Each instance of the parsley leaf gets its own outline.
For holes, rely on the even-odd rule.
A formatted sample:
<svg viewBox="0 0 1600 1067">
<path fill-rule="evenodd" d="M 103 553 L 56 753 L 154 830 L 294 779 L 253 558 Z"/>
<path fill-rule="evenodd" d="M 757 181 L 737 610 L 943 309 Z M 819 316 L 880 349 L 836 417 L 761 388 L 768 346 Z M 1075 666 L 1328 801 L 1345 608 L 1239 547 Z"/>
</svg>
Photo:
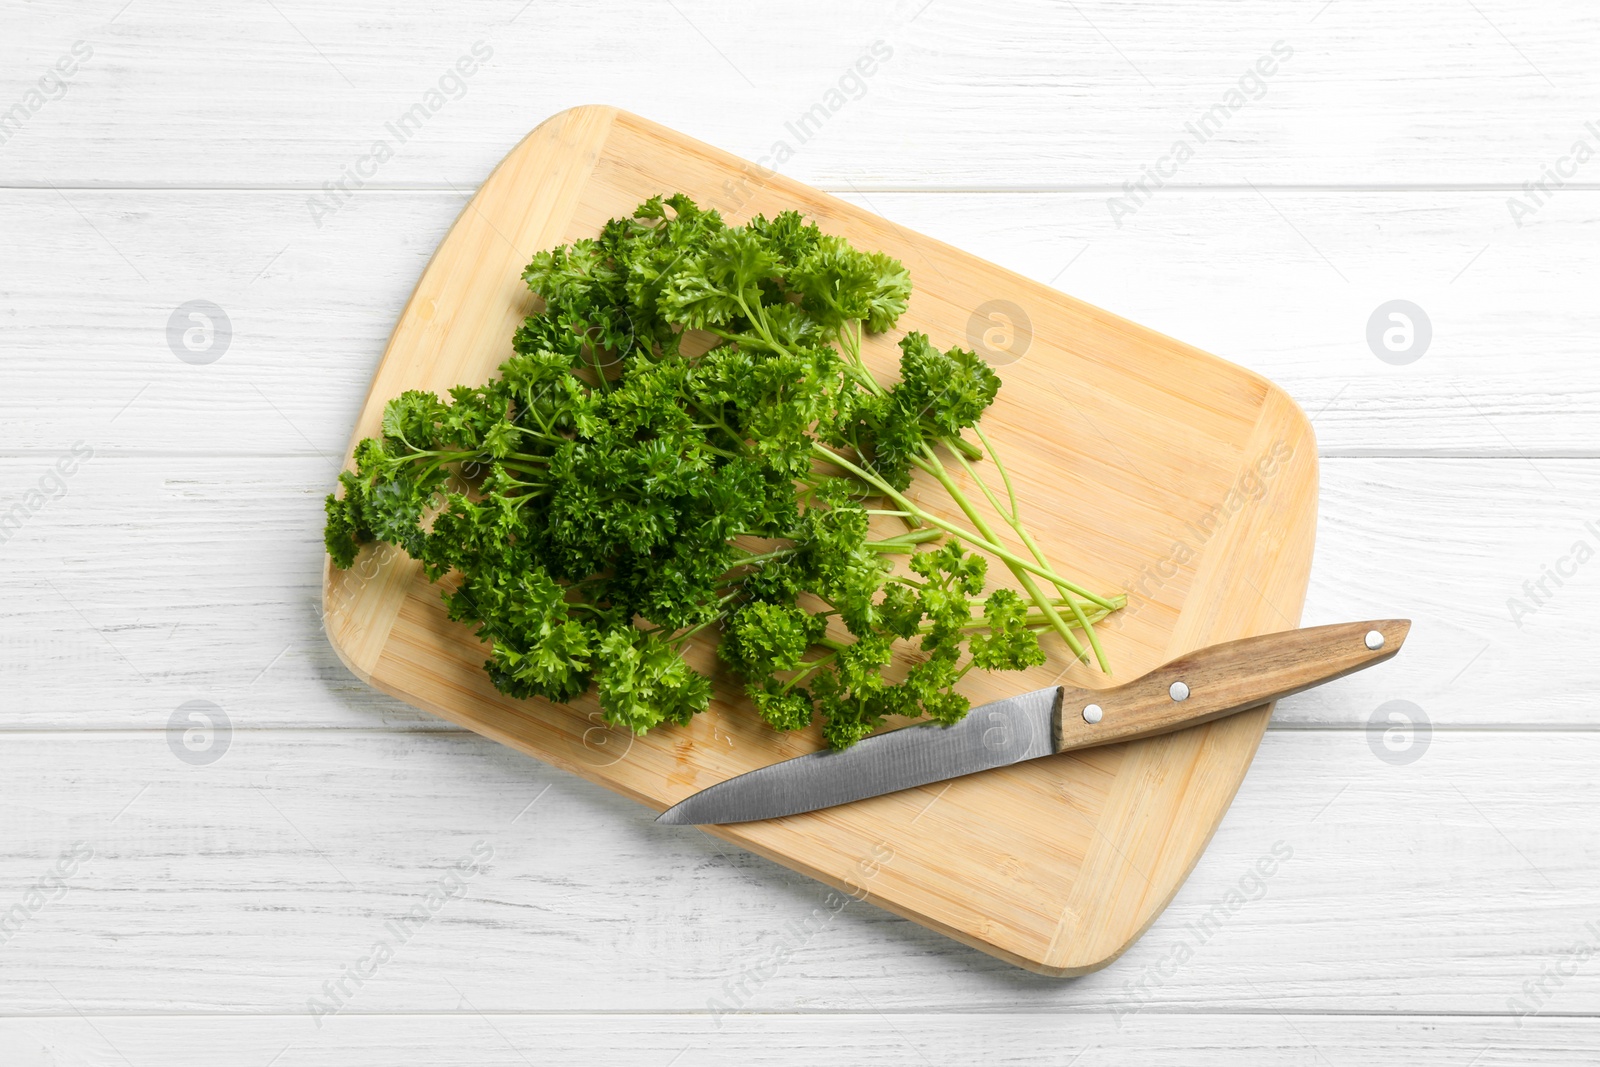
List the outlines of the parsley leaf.
<svg viewBox="0 0 1600 1067">
<path fill-rule="evenodd" d="M 823 736 L 836 748 L 854 743 L 897 715 L 955 723 L 969 710 L 958 684 L 969 670 L 1021 670 L 1046 662 L 1040 636 L 1053 629 L 1081 656 L 1080 632 L 1105 663 L 1092 626 L 1124 601 L 1095 595 L 1056 573 L 1027 534 L 999 457 L 968 440 L 1000 389 L 999 376 L 971 350 L 941 349 L 922 332 L 902 337 L 899 381 L 880 383 L 861 361 L 862 335 L 890 330 L 908 305 L 911 276 L 888 254 L 862 251 L 792 211 L 734 226 L 682 195 L 652 198 L 593 237 L 534 255 L 522 278 L 543 304 L 511 337 L 510 356 L 488 384 L 455 386 L 447 398 L 410 390 L 386 404 L 379 437 L 363 440 L 326 507 L 325 545 L 335 566 L 348 568 L 371 542 L 399 545 L 441 583 L 450 618 L 472 626 L 491 649 L 484 670 L 506 694 L 568 702 L 594 688 L 607 722 L 639 732 L 687 722 L 710 705 L 711 681 L 683 655 L 696 634 L 718 634 L 719 659 L 742 680 L 756 712 L 776 730 L 801 730 L 821 715 Z M 943 455 L 969 470 L 998 519 L 1017 534 L 1024 551 L 1008 549 L 952 477 Z M 939 482 L 969 521 L 964 526 L 928 513 L 904 494 L 918 477 Z M 970 466 L 985 455 L 1005 482 L 1007 507 Z M 998 559 L 1025 590 L 989 586 L 989 559 Z M 897 673 L 895 649 L 910 644 L 912 665 Z"/>
</svg>

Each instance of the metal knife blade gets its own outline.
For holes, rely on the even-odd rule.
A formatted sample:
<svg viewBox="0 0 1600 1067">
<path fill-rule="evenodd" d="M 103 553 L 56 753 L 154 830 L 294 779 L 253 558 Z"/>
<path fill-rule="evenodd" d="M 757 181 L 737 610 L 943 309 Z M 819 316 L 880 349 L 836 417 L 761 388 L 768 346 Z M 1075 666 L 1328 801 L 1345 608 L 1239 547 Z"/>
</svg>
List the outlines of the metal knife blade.
<svg viewBox="0 0 1600 1067">
<path fill-rule="evenodd" d="M 1301 691 L 1389 659 L 1398 652 L 1409 631 L 1409 620 L 1381 620 L 1283 631 L 1205 647 L 1171 661 L 1130 682 L 1101 691 L 1057 686 L 982 705 L 952 726 L 921 724 L 869 737 L 842 751 L 820 751 L 763 767 L 706 788 L 665 811 L 656 821 L 669 824 L 711 824 L 755 821 L 816 810 L 1067 751 L 1161 734 L 1200 724 Z"/>
<path fill-rule="evenodd" d="M 759 768 L 704 789 L 662 813 L 656 821 L 667 824 L 708 824 L 777 818 L 961 776 L 1052 754 L 1052 721 L 1061 699 L 1062 687 L 1052 687 L 979 706 L 955 725 L 920 724 L 871 736 L 841 751 L 824 750 Z"/>
</svg>

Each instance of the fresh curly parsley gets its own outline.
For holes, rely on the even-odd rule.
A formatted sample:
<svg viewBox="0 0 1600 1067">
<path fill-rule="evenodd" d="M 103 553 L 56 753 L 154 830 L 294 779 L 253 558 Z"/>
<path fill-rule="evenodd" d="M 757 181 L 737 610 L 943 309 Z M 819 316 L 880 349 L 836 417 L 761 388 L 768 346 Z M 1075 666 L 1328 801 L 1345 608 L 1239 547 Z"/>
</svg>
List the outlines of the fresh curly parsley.
<svg viewBox="0 0 1600 1067">
<path fill-rule="evenodd" d="M 906 308 L 912 281 L 898 260 L 857 249 L 792 212 L 734 227 L 682 195 L 650 200 L 591 239 L 535 255 L 523 278 L 545 305 L 515 333 L 512 356 L 488 385 L 454 387 L 449 400 L 412 390 L 387 403 L 380 437 L 362 440 L 327 507 L 326 545 L 336 566 L 350 567 L 362 545 L 379 540 L 399 546 L 445 584 L 449 613 L 493 645 L 485 670 L 503 693 L 568 702 L 594 686 L 607 721 L 642 733 L 662 723 L 684 724 L 709 705 L 712 684 L 681 655 L 691 636 L 720 631 L 719 658 L 740 676 L 758 713 L 777 730 L 803 729 L 820 713 L 827 742 L 845 748 L 895 715 L 958 722 L 970 706 L 956 687 L 968 670 L 1019 670 L 1045 662 L 1039 635 L 1053 630 L 1078 657 L 1106 662 L 1092 625 L 1125 601 L 1094 594 L 1056 573 L 1022 525 L 1010 479 L 976 423 L 995 398 L 1000 379 L 973 351 L 938 348 L 921 332 L 901 337 L 900 381 L 884 386 L 861 363 L 862 334 L 888 331 Z M 906 494 L 915 475 L 940 482 L 968 520 L 964 525 L 925 511 Z M 959 489 L 951 471 L 966 471 L 1023 551 L 1007 549 L 977 504 Z M 1001 560 L 1023 589 L 988 588 L 987 559 L 974 548 Z M 921 652 L 907 672 L 888 672 L 897 642 L 914 642 Z M 1003 479 L 1005 501 L 973 469 L 986 455 Z M 875 517 L 903 529 L 875 535 Z"/>
</svg>

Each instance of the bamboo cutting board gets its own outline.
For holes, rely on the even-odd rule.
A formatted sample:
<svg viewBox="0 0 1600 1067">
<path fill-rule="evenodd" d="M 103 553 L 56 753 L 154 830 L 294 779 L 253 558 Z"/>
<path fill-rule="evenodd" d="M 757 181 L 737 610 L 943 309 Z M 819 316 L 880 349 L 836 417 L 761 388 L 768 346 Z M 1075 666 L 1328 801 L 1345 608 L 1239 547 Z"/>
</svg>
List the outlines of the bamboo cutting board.
<svg viewBox="0 0 1600 1067">
<path fill-rule="evenodd" d="M 971 674 L 963 686 L 976 703 L 1054 683 L 1107 686 L 1202 645 L 1297 626 L 1308 578 L 1315 524 L 1317 463 L 1310 424 L 1288 396 L 1263 378 L 638 117 L 602 106 L 560 112 L 532 132 L 487 179 L 432 258 L 397 324 L 356 426 L 353 442 L 378 433 L 383 403 L 408 388 L 443 392 L 456 383 L 486 381 L 509 354 L 511 334 L 536 304 L 519 277 L 534 252 L 597 233 L 602 224 L 657 193 L 684 192 L 734 223 L 794 207 L 862 248 L 888 251 L 909 267 L 916 291 L 896 330 L 868 343 L 868 360 L 880 377 L 894 378 L 901 332 L 922 329 L 940 346 L 985 347 L 1005 383 L 983 425 L 1014 475 L 1027 522 L 1058 569 L 1102 593 L 1128 592 L 1129 606 L 1100 627 L 1115 678 L 1075 663 L 1051 636 L 1052 662 L 1023 676 Z M 1196 862 L 1240 784 L 1271 712 L 1269 705 L 1168 736 L 1048 758 L 825 811 L 707 831 L 1019 966 L 1054 976 L 1082 974 L 1114 960 L 1160 913 Z M 640 739 L 606 727 L 591 696 L 573 707 L 510 699 L 493 690 L 481 668 L 485 653 L 468 628 L 447 621 L 438 589 L 400 551 L 379 546 L 346 571 L 328 570 L 324 593 L 327 634 L 345 664 L 373 687 L 658 809 L 735 774 L 820 747 L 817 732 L 779 736 L 759 721 L 731 679 L 719 678 L 712 708 L 689 726 L 664 728 Z M 916 485 L 919 504 L 960 519 L 940 488 Z"/>
</svg>

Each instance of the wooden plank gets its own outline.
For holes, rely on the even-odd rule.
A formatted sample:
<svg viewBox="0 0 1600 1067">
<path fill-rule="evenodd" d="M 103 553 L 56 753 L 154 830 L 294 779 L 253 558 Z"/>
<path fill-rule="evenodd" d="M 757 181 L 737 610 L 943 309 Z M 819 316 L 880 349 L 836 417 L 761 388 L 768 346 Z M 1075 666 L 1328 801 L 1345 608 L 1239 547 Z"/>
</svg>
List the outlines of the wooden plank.
<svg viewBox="0 0 1600 1067">
<path fill-rule="evenodd" d="M 320 628 L 321 508 L 329 467 L 319 459 L 110 456 L 84 462 L 63 497 L 47 504 L 0 551 L 19 594 L 0 605 L 0 664 L 27 696 L 6 705 L 0 728 L 94 729 L 159 726 L 185 700 L 210 699 L 252 726 L 450 728 L 357 682 L 328 649 Z M 1304 621 L 1310 625 L 1401 613 L 1416 620 L 1403 655 L 1392 663 L 1279 703 L 1273 722 L 1280 728 L 1312 725 L 1360 728 L 1389 699 L 1414 702 L 1438 726 L 1551 728 L 1600 725 L 1600 666 L 1588 650 L 1596 625 L 1595 568 L 1586 564 L 1558 587 L 1545 576 L 1581 540 L 1600 548 L 1587 523 L 1600 527 L 1600 465 L 1591 460 L 1338 459 L 1324 461 L 1317 547 Z M 0 459 L 0 500 L 8 506 L 47 473 L 47 458 Z M 1137 594 L 1162 580 L 1135 571 L 1112 582 Z M 1159 531 L 1174 544 L 1193 538 L 1181 523 Z M 1543 580 L 1538 605 L 1522 587 Z M 1536 679 L 1537 704 L 1528 703 L 1529 679 Z"/>
<path fill-rule="evenodd" d="M 34 979 L 20 1009 L 36 1016 L 0 1019 L 0 1060 L 33 1063 L 1589 1063 L 1595 1060 L 1592 963 L 1553 979 L 1593 918 L 1590 778 L 1559 765 L 1549 794 L 1529 790 L 1551 770 L 1532 750 L 1588 731 L 1600 679 L 1586 640 L 1596 621 L 1587 568 L 1559 588 L 1519 629 L 1503 601 L 1564 555 L 1598 499 L 1586 465 L 1545 458 L 1600 455 L 1594 366 L 1593 174 L 1516 227 L 1506 205 L 1600 115 L 1591 57 L 1597 14 L 1541 0 L 1522 5 L 1423 0 L 1391 11 L 1318 0 L 1306 6 L 903 3 L 890 10 L 826 2 L 760 20 L 687 0 L 675 8 L 600 0 L 582 10 L 521 3 L 381 8 L 370 0 L 276 4 L 213 19 L 169 0 L 95 9 L 43 0 L 0 43 L 16 82 L 9 104 L 78 39 L 97 55 L 0 151 L 6 358 L 0 361 L 0 500 L 31 484 L 75 439 L 95 442 L 104 462 L 0 549 L 14 588 L 0 611 L 1 729 L 71 730 L 70 748 L 19 748 L 0 881 L 17 897 L 57 856 L 47 818 L 75 819 L 172 756 L 156 733 L 122 757 L 82 730 L 163 725 L 174 707 L 213 696 L 234 712 L 240 747 L 210 769 L 221 774 L 256 742 L 251 774 L 284 812 L 315 795 L 320 818 L 351 819 L 335 841 L 369 855 L 363 832 L 409 813 L 424 828 L 435 814 L 407 801 L 417 783 L 408 774 L 371 775 L 371 759 L 278 790 L 271 784 L 331 735 L 258 733 L 258 727 L 384 725 L 409 732 L 449 728 L 354 683 L 315 630 L 317 451 L 336 457 L 357 399 L 420 268 L 464 201 L 506 147 L 547 112 L 602 96 L 752 157 L 820 98 L 863 47 L 881 36 L 896 52 L 854 100 L 780 169 L 1283 383 L 1315 415 L 1323 456 L 1502 455 L 1504 462 L 1327 461 L 1308 623 L 1414 604 L 1419 622 L 1395 686 L 1387 673 L 1283 704 L 1284 725 L 1364 726 L 1363 712 L 1399 695 L 1419 703 L 1441 729 L 1416 765 L 1371 767 L 1371 742 L 1314 729 L 1303 740 L 1317 748 L 1255 792 L 1281 745 L 1300 744 L 1271 730 L 1234 813 L 1266 831 L 1259 841 L 1226 824 L 1165 922 L 1199 921 L 1251 866 L 1268 834 L 1297 843 L 1296 858 L 1172 980 L 1164 956 L 1180 948 L 1159 924 L 1142 945 L 1161 950 L 1068 986 L 1007 974 L 990 962 L 952 971 L 956 948 L 855 904 L 758 985 L 752 1002 L 773 1014 L 707 1020 L 719 981 L 767 975 L 789 905 L 811 914 L 816 887 L 736 850 L 643 854 L 636 810 L 596 790 L 543 862 L 523 861 L 512 883 L 537 889 L 535 907 L 498 893 L 514 952 L 473 934 L 480 958 L 417 962 L 394 1002 L 416 1014 L 342 1015 L 318 1031 L 292 973 L 324 981 L 347 961 L 315 954 L 364 922 L 348 893 L 302 892 L 291 903 L 311 919 L 271 946 L 275 898 L 247 900 L 251 888 L 288 889 L 320 859 L 302 842 L 297 864 L 262 830 L 267 808 L 212 789 L 181 789 L 115 853 L 124 865 L 74 921 L 51 927 L 51 912 L 0 953 L 8 974 Z M 1106 204 L 1270 42 L 1280 37 L 1297 53 L 1157 197 L 1117 227 Z M 341 178 L 377 137 L 478 39 L 499 57 L 320 228 L 308 212 L 323 182 Z M 1414 298 L 1434 317 L 1432 354 L 1407 368 L 1379 364 L 1363 340 L 1365 319 L 1381 300 Z M 206 368 L 179 364 L 162 331 L 172 308 L 195 297 L 219 300 L 236 319 L 230 356 Z M 450 856 L 402 849 L 378 878 L 419 890 Z M 523 984 L 526 1015 L 477 1014 L 486 974 Z M 474 810 L 514 793 L 524 778 L 489 773 L 485 788 L 429 798 Z M 888 189 L 1071 189 L 1071 196 L 898 195 Z M 1307 854 L 1290 815 L 1311 812 L 1318 869 L 1281 881 Z M 1509 999 L 1530 984 L 1553 994 L 1544 1016 L 1518 1020 Z M 643 54 L 614 52 L 614 26 L 642 27 L 656 46 Z M 240 1015 L 78 1015 L 80 989 L 116 1010 Z M 1159 997 L 1110 999 L 1094 983 L 1145 980 Z M 140 917 L 115 910 L 133 892 L 157 905 Z M 1463 736 L 1447 723 L 1528 731 Z M 889 939 L 893 951 L 861 952 L 862 940 Z"/>
<path fill-rule="evenodd" d="M 1268 202 L 1245 192 L 1173 192 L 1118 231 L 1096 195 L 845 194 L 871 210 L 1261 373 L 1284 387 L 1313 418 L 1322 455 L 1600 455 L 1600 362 L 1593 357 L 1600 316 L 1586 283 L 1598 267 L 1589 232 L 1600 223 L 1600 192 L 1567 191 L 1520 230 L 1508 221 L 1500 193 L 1279 193 Z M 107 450 L 203 453 L 323 454 L 336 463 L 387 337 L 430 254 L 465 203 L 463 192 L 362 194 L 320 232 L 303 218 L 297 193 L 0 190 L 0 224 L 16 239 L 0 276 L 11 303 L 5 361 L 0 364 L 0 418 L 13 429 L 0 451 L 55 450 L 81 438 Z M 1380 304 L 1399 297 L 1419 304 L 1432 319 L 1431 350 L 1407 367 L 1383 363 L 1367 347 L 1366 324 Z M 166 325 L 174 309 L 195 298 L 220 304 L 232 320 L 233 339 L 219 360 L 201 367 L 181 361 L 167 344 Z M 1063 397 L 1056 425 L 1067 435 L 1098 433 Z M 968 324 L 956 322 L 949 340 L 962 341 Z M 930 268 L 912 263 L 919 284 Z"/>
<path fill-rule="evenodd" d="M 494 856 L 424 923 L 348 1001 L 354 1015 L 459 1011 L 462 995 L 480 1012 L 724 1012 L 1009 1012 L 1122 1015 L 1123 1028 L 1171 1012 L 1225 1012 L 1276 1020 L 1277 1013 L 1490 1014 L 1509 1032 L 1510 1001 L 1538 993 L 1544 1014 L 1593 1013 L 1600 993 L 1600 966 L 1572 957 L 1573 946 L 1597 944 L 1590 876 L 1600 855 L 1592 830 L 1600 811 L 1592 770 L 1600 750 L 1595 732 L 1439 731 L 1421 759 L 1402 767 L 1377 758 L 1359 731 L 1270 731 L 1231 811 L 1190 879 L 1150 932 L 1110 968 L 1070 983 L 1033 976 L 865 904 L 831 908 L 829 889 L 689 828 L 654 827 L 648 809 L 471 735 L 252 730 L 242 719 L 223 758 L 203 767 L 178 760 L 160 731 L 10 735 L 0 755 L 0 798 L 9 822 L 0 860 L 0 900 L 8 910 L 78 840 L 95 850 L 67 879 L 69 891 L 21 924 L 3 945 L 8 1013 L 72 1015 L 61 994 L 85 1014 L 256 1012 L 298 1014 L 307 1037 L 316 1035 L 306 1002 L 362 958 L 461 861 L 472 864 L 483 841 Z M 1059 824 L 1075 822 L 1073 798 L 1063 799 Z"/>
<path fill-rule="evenodd" d="M 865 5 L 834 1 L 748 15 L 722 0 L 646 6 L 613 0 L 567 9 L 529 9 L 516 2 L 393 7 L 369 0 L 325 4 L 287 0 L 208 18 L 173 0 L 143 0 L 126 11 L 90 9 L 56 0 L 29 5 L 27 31 L 9 35 L 2 58 L 19 88 L 39 78 L 79 39 L 94 48 L 64 94 L 40 107 L 5 144 L 0 171 L 6 181 L 135 185 L 293 184 L 318 195 L 327 181 L 471 186 L 533 124 L 557 110 L 602 99 L 753 159 L 787 154 L 779 170 L 820 185 L 1105 186 L 1102 197 L 1161 165 L 1176 183 L 1501 183 L 1513 189 L 1540 177 L 1600 113 L 1592 55 L 1600 30 L 1596 11 L 1555 0 L 1468 5 L 1432 0 L 1375 11 L 1353 4 L 1125 2 L 981 4 L 971 0 Z M 618 53 L 612 36 L 623 25 L 652 47 Z M 860 78 L 853 67 L 880 40 L 887 55 Z M 1173 170 L 1172 145 L 1184 138 L 1195 154 Z M 393 154 L 379 162 L 373 146 L 381 139 Z M 1273 73 L 1253 78 L 1264 55 Z"/>
<path fill-rule="evenodd" d="M 1026 1067 L 1056 1067 L 1076 1055 L 1079 1067 L 1275 1067 L 1357 1063 L 1386 1067 L 1456 1067 L 1474 1060 L 1481 1067 L 1590 1064 L 1600 1049 L 1588 1019 L 1536 1018 L 1513 1028 L 1503 1018 L 1227 1015 L 1148 1016 L 1121 1025 L 1106 1015 L 1076 1012 L 1054 1016 L 1003 1014 L 784 1014 L 729 1018 L 720 1027 L 700 1017 L 575 1014 L 478 1016 L 467 1001 L 456 1002 L 445 986 L 437 1013 L 394 1017 L 338 1016 L 317 1031 L 302 1017 L 278 1015 L 79 1018 L 0 1019 L 0 1047 L 18 1067 L 107 1062 L 159 1063 L 172 1067 L 211 1067 L 225 1052 L 242 1056 L 278 1055 L 281 1067 L 333 1062 L 352 1067 L 389 1067 L 398 1062 L 425 1062 L 436 1067 L 524 1067 L 529 1063 L 603 1063 L 617 1067 L 659 1067 L 673 1059 L 716 1067 L 767 1067 L 807 1062 L 868 1061 L 888 1067 L 917 1067 L 936 1062 L 1000 1062 Z"/>
<path fill-rule="evenodd" d="M 1294 625 L 1308 580 L 1317 494 L 1315 443 L 1303 412 L 1261 377 L 1060 294 L 807 187 L 774 178 L 748 197 L 733 184 L 741 161 L 702 143 L 617 109 L 584 106 L 548 119 L 500 163 L 433 255 L 385 351 L 349 449 L 378 425 L 387 400 L 409 388 L 441 393 L 452 383 L 485 381 L 505 358 L 496 341 L 530 311 L 530 296 L 514 269 L 541 247 L 591 236 L 650 197 L 675 188 L 737 219 L 797 209 L 827 230 L 926 270 L 893 334 L 864 338 L 860 358 L 882 380 L 898 373 L 897 334 L 915 330 L 943 337 L 969 323 L 998 292 L 1011 294 L 1035 321 L 1031 358 L 995 364 L 1010 388 L 985 417 L 986 433 L 1017 473 L 1010 483 L 1047 559 L 1071 558 L 1075 577 L 1093 587 L 1163 548 L 1153 527 L 1209 511 L 1203 546 L 1175 561 L 1172 579 L 1101 638 L 1117 674 L 1104 675 L 1051 644 L 1044 663 L 1023 674 L 973 675 L 962 688 L 975 704 L 1060 681 L 1089 687 L 1127 679 L 1197 647 Z M 707 831 L 1025 968 L 1056 976 L 1086 973 L 1110 962 L 1160 912 L 1198 856 L 1241 780 L 1270 711 L 1266 708 L 1157 738 L 1127 741 L 1046 765 L 1039 760 L 845 806 Z M 711 708 L 684 726 L 662 727 L 632 741 L 627 760 L 596 762 L 571 756 L 600 721 L 592 693 L 565 705 L 505 698 L 483 672 L 484 648 L 468 626 L 449 621 L 437 587 L 402 557 L 367 580 L 329 566 L 324 598 L 330 643 L 353 673 L 385 692 L 661 810 L 708 785 L 821 745 L 820 728 L 783 737 L 757 724 L 735 679 L 713 673 Z M 1041 428 L 1058 407 L 1050 387 L 1070 382 L 1074 408 L 1103 426 L 1108 449 L 1065 442 Z M 1066 840 L 1043 830 L 1064 791 L 1081 799 L 1085 824 Z M 967 522 L 948 495 L 915 480 L 906 494 L 947 521 Z M 696 637 L 689 658 L 711 657 L 715 636 Z M 1159 482 L 1130 485 L 1123 467 L 1153 471 Z M 1076 501 L 1094 500 L 1099 522 L 1090 522 Z M 916 825 L 941 800 L 939 816 Z M 1136 872 L 1144 891 L 1127 891 Z"/>
</svg>

